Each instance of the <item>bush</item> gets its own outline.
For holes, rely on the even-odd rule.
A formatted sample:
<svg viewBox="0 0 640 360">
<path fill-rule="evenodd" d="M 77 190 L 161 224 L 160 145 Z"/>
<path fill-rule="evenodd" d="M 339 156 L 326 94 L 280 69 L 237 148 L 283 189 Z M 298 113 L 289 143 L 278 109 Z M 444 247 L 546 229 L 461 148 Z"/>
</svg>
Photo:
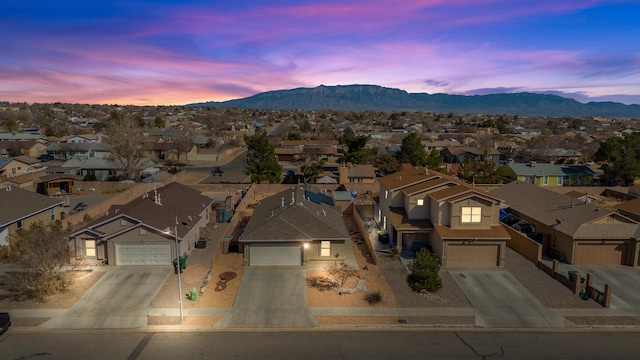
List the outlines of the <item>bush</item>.
<svg viewBox="0 0 640 360">
<path fill-rule="evenodd" d="M 333 278 L 338 285 L 339 288 L 342 288 L 349 279 L 353 277 L 357 276 L 358 270 L 350 265 L 343 262 L 339 264 L 332 262 L 326 268 L 325 266 L 325 271 Z"/>
<path fill-rule="evenodd" d="M 411 273 L 407 279 L 410 286 L 414 291 L 426 290 L 430 292 L 434 292 L 438 290 L 442 287 L 442 281 L 439 275 L 440 266 L 439 265 L 438 258 L 427 249 L 422 247 L 415 255 L 413 261 L 409 267 Z"/>
<path fill-rule="evenodd" d="M 384 299 L 383 295 L 378 291 L 373 292 L 369 293 L 365 296 L 365 299 L 368 303 L 370 305 L 374 305 L 379 303 L 383 301 Z"/>
</svg>

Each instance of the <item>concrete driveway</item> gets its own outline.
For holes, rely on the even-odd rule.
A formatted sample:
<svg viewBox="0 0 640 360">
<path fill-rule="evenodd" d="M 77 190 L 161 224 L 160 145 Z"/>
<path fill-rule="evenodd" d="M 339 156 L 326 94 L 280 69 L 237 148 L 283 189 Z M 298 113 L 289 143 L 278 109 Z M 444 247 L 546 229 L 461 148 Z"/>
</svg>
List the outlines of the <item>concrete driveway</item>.
<svg viewBox="0 0 640 360">
<path fill-rule="evenodd" d="M 496 328 L 542 328 L 571 326 L 569 322 L 545 308 L 539 301 L 506 270 L 500 269 L 479 269 L 447 269 L 456 282 L 475 309 L 476 319 L 476 325 L 483 327 Z"/>
<path fill-rule="evenodd" d="M 41 325 L 41 327 L 63 329 L 96 329 L 119 328 L 137 328 L 147 326 L 147 310 L 149 302 L 154 298 L 172 271 L 170 266 L 115 266 L 109 268 L 97 283 L 90 289 L 67 311 L 63 315 L 55 317 Z"/>
<path fill-rule="evenodd" d="M 612 295 L 610 308 L 615 309 L 627 309 L 640 314 L 640 269 L 629 266 L 617 265 L 580 265 L 575 267 L 581 274 L 584 278 L 588 272 L 594 275 L 594 281 L 593 285 L 600 290 L 604 290 L 604 284 L 607 283 L 612 286 Z"/>
<path fill-rule="evenodd" d="M 247 267 L 243 275 L 239 289 L 233 309 L 217 323 L 215 327 L 232 328 L 285 328 L 310 327 L 318 326 L 306 305 L 306 268 L 289 266 L 257 266 L 255 267 Z"/>
</svg>

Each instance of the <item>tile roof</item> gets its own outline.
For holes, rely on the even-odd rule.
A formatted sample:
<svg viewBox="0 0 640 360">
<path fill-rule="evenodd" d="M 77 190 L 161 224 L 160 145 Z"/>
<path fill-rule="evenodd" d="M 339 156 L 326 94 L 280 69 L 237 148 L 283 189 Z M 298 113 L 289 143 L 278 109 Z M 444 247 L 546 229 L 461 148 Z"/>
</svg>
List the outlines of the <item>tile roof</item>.
<svg viewBox="0 0 640 360">
<path fill-rule="evenodd" d="M 533 219 L 547 225 L 551 226 L 558 223 L 555 228 L 560 231 L 568 235 L 572 236 L 577 232 L 581 225 L 612 215 L 612 211 L 587 203 L 576 203 L 575 199 L 569 196 L 552 191 L 536 186 L 518 181 L 515 181 L 503 186 L 492 189 L 489 194 L 502 198 L 508 206 L 518 213 L 524 214 Z"/>
<path fill-rule="evenodd" d="M 0 221 L 0 227 L 28 217 L 32 215 L 49 209 L 62 204 L 62 201 L 53 198 L 16 187 L 11 187 L 11 191 L 6 188 L 0 189 Z"/>
<path fill-rule="evenodd" d="M 343 221 L 340 208 L 323 203 L 318 204 L 305 198 L 305 189 L 318 193 L 317 189 L 309 187 L 295 186 L 263 200 L 257 205 L 239 241 L 246 242 L 266 242 L 328 240 L 347 240 L 349 235 Z"/>
</svg>

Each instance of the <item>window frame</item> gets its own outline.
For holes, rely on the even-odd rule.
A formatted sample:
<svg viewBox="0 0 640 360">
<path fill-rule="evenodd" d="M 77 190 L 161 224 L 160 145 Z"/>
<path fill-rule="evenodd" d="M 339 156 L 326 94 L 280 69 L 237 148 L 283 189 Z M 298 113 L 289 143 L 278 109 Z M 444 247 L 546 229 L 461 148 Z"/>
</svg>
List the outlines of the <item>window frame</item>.
<svg viewBox="0 0 640 360">
<path fill-rule="evenodd" d="M 97 258 L 97 241 L 94 239 L 84 239 L 84 252 L 85 258 Z M 92 242 L 93 246 L 89 246 Z M 92 256 L 91 254 L 91 250 L 93 254 Z"/>
<path fill-rule="evenodd" d="M 478 224 L 482 223 L 482 207 L 478 206 L 463 206 L 461 209 L 461 215 L 460 220 L 461 224 Z"/>
</svg>

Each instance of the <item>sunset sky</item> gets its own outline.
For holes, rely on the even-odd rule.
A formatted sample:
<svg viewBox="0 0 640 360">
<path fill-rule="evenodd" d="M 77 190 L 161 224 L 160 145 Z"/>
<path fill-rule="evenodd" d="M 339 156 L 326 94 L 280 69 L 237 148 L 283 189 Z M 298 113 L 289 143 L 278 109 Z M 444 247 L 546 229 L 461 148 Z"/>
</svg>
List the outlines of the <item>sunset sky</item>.
<svg viewBox="0 0 640 360">
<path fill-rule="evenodd" d="M 354 0 L 249 0 L 227 1 L 204 0 L 122 1 L 22 0 L 4 2 L 0 8 L 0 101 L 152 105 L 179 105 L 193 102 L 226 100 L 248 96 L 265 91 L 325 85 L 374 84 L 413 92 L 463 94 L 481 94 L 522 91 L 551 93 L 574 98 L 580 101 L 615 101 L 640 104 L 640 1 L 552 0 Z"/>
</svg>

